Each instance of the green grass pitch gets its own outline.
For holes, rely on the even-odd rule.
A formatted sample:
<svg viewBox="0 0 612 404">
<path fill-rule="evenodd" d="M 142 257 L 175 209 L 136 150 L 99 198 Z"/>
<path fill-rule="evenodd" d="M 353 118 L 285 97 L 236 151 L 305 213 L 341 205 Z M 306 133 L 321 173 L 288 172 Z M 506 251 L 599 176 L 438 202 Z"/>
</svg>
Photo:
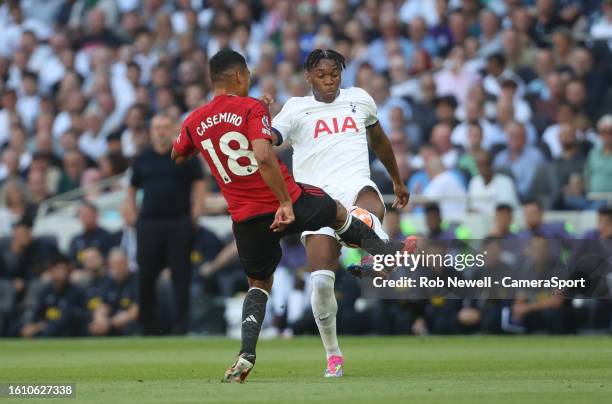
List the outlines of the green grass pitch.
<svg viewBox="0 0 612 404">
<path fill-rule="evenodd" d="M 115 339 L 9 340 L 0 341 L 0 383 L 14 382 L 23 383 L 68 382 L 77 384 L 77 399 L 15 399 L 0 398 L 0 402 L 47 403 L 57 402 L 118 404 L 123 403 L 290 403 L 294 402 L 365 403 L 604 403 L 612 403 L 612 337 L 387 337 L 341 337 L 341 346 L 346 359 L 345 378 L 323 379 L 324 357 L 320 341 L 315 337 L 281 340 L 259 341 L 257 366 L 243 385 L 220 383 L 221 375 L 236 354 L 240 342 L 218 338 L 119 338 Z"/>
</svg>

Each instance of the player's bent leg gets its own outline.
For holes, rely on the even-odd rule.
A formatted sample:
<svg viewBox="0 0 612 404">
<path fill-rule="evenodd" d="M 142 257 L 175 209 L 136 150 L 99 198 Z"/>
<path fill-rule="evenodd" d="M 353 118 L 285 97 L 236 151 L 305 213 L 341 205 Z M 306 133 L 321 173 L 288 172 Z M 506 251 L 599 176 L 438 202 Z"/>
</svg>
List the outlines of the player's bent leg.
<svg viewBox="0 0 612 404">
<path fill-rule="evenodd" d="M 358 192 L 357 197 L 355 201 L 355 205 L 367 210 L 375 215 L 381 221 L 383 220 L 385 211 L 385 207 L 378 192 L 371 186 L 366 186 Z"/>
<path fill-rule="evenodd" d="M 394 254 L 405 249 L 404 243 L 396 241 L 384 241 L 376 234 L 374 230 L 360 220 L 352 217 L 341 203 L 332 199 L 328 194 L 316 187 L 309 186 L 304 189 L 303 195 L 294 203 L 294 211 L 298 225 L 292 226 L 291 232 L 319 229 L 323 227 L 331 227 L 343 242 L 356 245 L 373 255 L 382 254 Z M 365 239 L 368 243 L 362 243 Z"/>
<path fill-rule="evenodd" d="M 340 247 L 335 238 L 327 235 L 313 234 L 306 237 L 306 246 L 308 261 L 312 269 L 311 276 L 312 291 L 311 298 L 311 305 L 313 313 L 323 344 L 326 353 L 327 365 L 324 375 L 326 377 L 340 377 L 343 373 L 343 357 L 339 348 L 336 325 L 337 303 L 334 291 L 335 272 L 340 254 Z"/>
<path fill-rule="evenodd" d="M 241 347 L 239 355 L 236 361 L 225 373 L 222 382 L 236 382 L 243 383 L 255 364 L 256 356 L 256 346 L 257 342 L 265 315 L 266 307 L 273 281 L 273 275 L 267 279 L 260 280 L 249 277 L 249 289 L 243 302 L 241 340 Z"/>
<path fill-rule="evenodd" d="M 337 214 L 336 219 L 332 226 L 340 239 L 346 243 L 356 245 L 367 252 L 372 255 L 394 255 L 398 252 L 405 252 L 410 254 L 414 252 L 417 246 L 415 237 L 407 237 L 403 242 L 392 240 L 384 240 L 371 228 L 362 221 L 347 213 L 346 209 L 337 201 Z M 349 268 L 347 268 L 352 275 L 359 277 L 363 271 L 371 273 L 372 269 L 372 264 L 361 264 L 353 265 Z M 395 265 L 383 268 L 383 272 L 389 272 L 395 269 Z M 342 225 L 338 226 L 341 220 L 344 220 Z"/>
<path fill-rule="evenodd" d="M 377 190 L 371 186 L 366 186 L 360 190 L 354 204 L 361 208 L 365 209 L 373 214 L 374 225 L 372 226 L 375 230 L 376 234 L 383 240 L 389 240 L 389 236 L 385 231 L 382 222 L 384 218 L 385 208 L 384 204 Z"/>
<path fill-rule="evenodd" d="M 379 254 L 393 254 L 404 249 L 404 243 L 400 242 L 382 240 L 373 229 L 368 226 L 362 221 L 349 214 L 344 206 L 337 201 L 337 213 L 335 221 L 331 226 L 336 232 L 340 239 L 348 244 L 352 244 L 357 245 L 372 255 Z M 362 242 L 367 239 L 367 244 Z"/>
</svg>

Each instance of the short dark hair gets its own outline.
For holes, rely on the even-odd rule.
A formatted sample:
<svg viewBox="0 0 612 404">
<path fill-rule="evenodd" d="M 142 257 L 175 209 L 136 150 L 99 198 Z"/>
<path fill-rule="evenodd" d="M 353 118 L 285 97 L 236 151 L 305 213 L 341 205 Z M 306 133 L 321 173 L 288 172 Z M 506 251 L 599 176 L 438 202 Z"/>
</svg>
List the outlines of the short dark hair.
<svg viewBox="0 0 612 404">
<path fill-rule="evenodd" d="M 436 203 L 427 203 L 424 208 L 426 214 L 429 214 L 434 213 L 438 215 L 440 215 L 440 208 L 438 204 Z"/>
<path fill-rule="evenodd" d="M 456 109 L 458 105 L 458 103 L 456 97 L 452 95 L 445 95 L 447 96 L 442 96 L 437 98 L 435 101 L 435 105 L 436 107 L 440 105 L 440 104 L 444 104 L 448 105 L 454 109 Z"/>
<path fill-rule="evenodd" d="M 496 212 L 501 212 L 503 211 L 511 213 L 513 212 L 513 208 L 511 205 L 503 203 L 499 204 L 495 207 Z"/>
<path fill-rule="evenodd" d="M 49 268 L 54 267 L 61 264 L 68 265 L 70 264 L 70 261 L 67 256 L 59 252 L 55 252 L 47 261 L 47 267 Z"/>
<path fill-rule="evenodd" d="M 37 151 L 32 154 L 32 161 L 40 160 L 44 160 L 48 162 L 51 161 L 52 157 L 52 153 L 49 152 Z"/>
<path fill-rule="evenodd" d="M 153 34 L 147 28 L 143 27 L 144 28 L 139 28 L 135 33 L 134 37 L 139 37 L 137 36 L 144 35 L 150 36 Z"/>
<path fill-rule="evenodd" d="M 602 216 L 607 216 L 608 218 L 612 220 L 612 206 L 604 206 L 598 209 L 598 214 Z"/>
<path fill-rule="evenodd" d="M 36 82 L 38 82 L 38 76 L 35 72 L 30 70 L 26 70 L 23 74 L 22 72 L 22 79 L 26 79 L 27 78 L 31 79 Z"/>
<path fill-rule="evenodd" d="M 329 49 L 315 49 L 308 55 L 304 63 L 304 70 L 311 71 L 321 60 L 325 59 L 332 60 L 337 66 L 342 71 L 346 66 L 345 61 L 345 57 L 337 51 Z"/>
<path fill-rule="evenodd" d="M 543 206 L 541 202 L 537 199 L 528 199 L 524 201 L 522 205 L 524 206 L 529 205 L 535 205 L 540 209 L 538 210 L 543 210 Z"/>
<path fill-rule="evenodd" d="M 575 106 L 566 101 L 561 101 L 557 106 L 557 110 L 561 109 L 562 108 L 566 108 L 573 114 L 577 114 L 578 110 Z"/>
<path fill-rule="evenodd" d="M 17 95 L 17 93 L 15 89 L 11 88 L 5 88 L 0 94 L 0 96 L 9 95 L 9 94 L 14 96 L 15 98 Z"/>
<path fill-rule="evenodd" d="M 115 141 L 121 141 L 122 132 L 121 130 L 117 130 L 108 134 L 107 139 L 106 138 L 107 142 L 108 143 Z"/>
<path fill-rule="evenodd" d="M 239 53 L 229 48 L 224 48 L 217 52 L 209 61 L 211 81 L 217 81 L 226 73 L 232 68 L 238 67 L 242 68 L 246 68 L 247 66 L 245 58 Z"/>
<path fill-rule="evenodd" d="M 32 230 L 33 226 L 33 222 L 32 218 L 26 217 L 24 217 L 12 225 L 13 229 L 19 227 L 25 227 L 29 229 L 30 230 Z"/>
<path fill-rule="evenodd" d="M 518 88 L 518 85 L 514 79 L 510 78 L 506 78 L 502 80 L 501 85 L 502 88 L 511 88 L 515 90 Z"/>
<path fill-rule="evenodd" d="M 499 65 L 503 67 L 506 63 L 506 59 L 504 55 L 501 53 L 494 53 L 489 55 L 486 59 L 487 62 L 493 61 Z"/>
<path fill-rule="evenodd" d="M 83 200 L 81 203 L 80 208 L 85 207 L 93 210 L 97 215 L 99 211 L 97 206 L 94 204 L 86 200 Z"/>
</svg>

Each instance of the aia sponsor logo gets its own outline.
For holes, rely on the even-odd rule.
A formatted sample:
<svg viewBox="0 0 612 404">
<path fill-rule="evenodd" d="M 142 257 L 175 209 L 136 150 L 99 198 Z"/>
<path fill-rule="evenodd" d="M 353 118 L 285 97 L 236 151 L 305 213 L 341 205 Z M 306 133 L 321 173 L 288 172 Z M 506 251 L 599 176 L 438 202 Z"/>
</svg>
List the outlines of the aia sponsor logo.
<svg viewBox="0 0 612 404">
<path fill-rule="evenodd" d="M 351 131 L 358 134 L 358 129 L 355 121 L 352 117 L 349 116 L 345 117 L 334 117 L 326 119 L 318 119 L 315 125 L 314 136 L 315 139 L 323 135 L 328 134 L 332 134 L 347 133 Z"/>
</svg>

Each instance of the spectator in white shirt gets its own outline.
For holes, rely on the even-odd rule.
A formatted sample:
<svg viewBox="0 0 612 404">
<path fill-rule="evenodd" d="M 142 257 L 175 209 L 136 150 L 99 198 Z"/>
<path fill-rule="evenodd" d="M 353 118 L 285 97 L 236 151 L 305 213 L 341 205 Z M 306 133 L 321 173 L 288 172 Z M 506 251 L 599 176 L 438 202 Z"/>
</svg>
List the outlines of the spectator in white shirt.
<svg viewBox="0 0 612 404">
<path fill-rule="evenodd" d="M 79 119 L 85 107 L 85 97 L 78 89 L 74 89 L 65 96 L 61 105 L 62 111 L 54 119 L 52 131 L 53 136 L 56 141 L 69 129 L 76 126 L 76 123 Z"/>
<path fill-rule="evenodd" d="M 26 52 L 28 59 L 27 69 L 38 74 L 45 68 L 48 61 L 53 55 L 52 49 L 47 45 L 39 45 L 38 40 L 35 33 L 31 31 L 27 31 L 22 34 L 20 45 L 20 49 Z"/>
<path fill-rule="evenodd" d="M 501 204 L 506 204 L 511 206 L 516 209 L 520 207 L 519 200 L 512 179 L 505 175 L 498 173 L 494 173 L 492 166 L 492 160 L 490 154 L 484 150 L 480 150 L 473 153 L 479 173 L 479 175 L 472 178 L 468 188 L 469 206 L 471 211 L 491 215 L 494 213 L 496 205 Z"/>
<path fill-rule="evenodd" d="M 515 115 L 515 119 L 522 123 L 526 123 L 531 120 L 532 112 L 530 107 L 528 103 L 517 93 L 518 87 L 517 83 L 513 79 L 509 78 L 505 79 L 501 82 L 501 92 L 498 99 L 508 100 L 513 103 Z"/>
<path fill-rule="evenodd" d="M 436 157 L 429 160 L 425 165 L 425 169 L 430 180 L 428 184 L 423 191 L 423 196 L 433 201 L 438 201 L 442 212 L 443 217 L 447 217 L 451 219 L 459 219 L 465 212 L 465 200 L 466 192 L 457 175 L 445 169 L 441 159 Z"/>
<path fill-rule="evenodd" d="M 122 124 L 124 113 L 122 110 L 117 107 L 114 99 L 111 93 L 107 91 L 103 91 L 96 95 L 96 105 L 99 109 L 104 117 L 105 117 L 100 132 L 101 136 L 107 137 L 111 133 L 118 130 Z"/>
<path fill-rule="evenodd" d="M 11 133 L 8 144 L 8 147 L 14 150 L 18 153 L 19 159 L 19 170 L 22 172 L 26 171 L 29 167 L 32 160 L 32 154 L 27 150 L 28 142 L 28 137 L 27 133 L 22 126 L 16 125 L 11 125 Z"/>
<path fill-rule="evenodd" d="M 147 83 L 150 79 L 153 67 L 156 65 L 159 59 L 158 54 L 152 51 L 152 36 L 150 32 L 142 30 L 136 37 L 134 45 L 137 54 L 134 57 L 135 62 L 138 63 L 141 68 L 142 79 Z"/>
<path fill-rule="evenodd" d="M 50 46 L 52 50 L 44 61 L 44 68 L 40 69 L 39 74 L 40 82 L 40 86 L 43 93 L 47 93 L 51 88 L 63 78 L 67 69 L 74 69 L 74 53 L 70 48 L 70 43 L 66 33 L 59 32 L 52 35 L 49 41 Z"/>
<path fill-rule="evenodd" d="M 468 132 L 470 123 L 477 122 L 482 127 L 483 137 L 482 144 L 484 148 L 488 150 L 495 144 L 504 143 L 505 139 L 496 131 L 494 126 L 484 117 L 484 110 L 483 103 L 479 101 L 471 99 L 467 101 L 465 111 L 466 116 L 464 121 L 453 129 L 451 140 L 454 145 L 461 146 L 465 149 L 469 149 Z"/>
<path fill-rule="evenodd" d="M 480 45 L 478 54 L 485 57 L 490 54 L 495 53 L 500 51 L 502 46 L 500 28 L 500 22 L 498 17 L 491 10 L 483 9 L 480 13 L 479 18 L 479 22 L 482 32 L 479 39 Z"/>
<path fill-rule="evenodd" d="M 437 25 L 439 20 L 436 8 L 436 3 L 440 0 L 406 0 L 400 8 L 399 13 L 400 21 L 406 24 L 410 23 L 414 18 L 421 17 L 425 20 L 430 28 Z"/>
<path fill-rule="evenodd" d="M 495 132 L 495 138 L 497 141 L 496 145 L 502 145 L 506 144 L 506 136 L 504 130 L 506 125 L 514 121 L 519 121 L 515 116 L 514 102 L 500 97 L 497 102 L 496 107 L 496 119 L 493 125 Z M 530 144 L 534 144 L 537 139 L 537 133 L 535 127 L 529 122 L 523 123 L 527 134 L 527 142 Z"/>
<path fill-rule="evenodd" d="M 602 14 L 599 20 L 596 21 L 592 26 L 590 30 L 590 34 L 593 39 L 608 39 L 612 38 L 612 0 L 603 0 L 601 5 L 602 9 Z"/>
<path fill-rule="evenodd" d="M 34 126 L 34 120 L 38 114 L 40 103 L 40 98 L 38 94 L 38 79 L 36 74 L 32 72 L 26 71 L 22 76 L 22 90 L 17 102 L 17 108 L 24 126 L 29 132 L 33 130 Z"/>
<path fill-rule="evenodd" d="M 103 117 L 100 111 L 96 108 L 90 108 L 86 111 L 84 120 L 85 128 L 85 132 L 81 134 L 78 141 L 79 149 L 86 155 L 93 160 L 97 160 L 105 154 L 107 150 L 107 139 L 102 132 Z"/>
<path fill-rule="evenodd" d="M 395 55 L 390 58 L 389 63 L 390 90 L 392 96 L 403 97 L 416 95 L 418 92 L 418 77 L 411 77 L 408 71 L 405 58 L 400 55 Z"/>
<path fill-rule="evenodd" d="M 129 158 L 134 156 L 137 151 L 136 142 L 136 133 L 141 131 L 146 125 L 147 108 L 142 104 L 133 104 L 127 112 L 125 122 L 126 126 L 121 135 L 121 142 L 123 154 L 124 156 Z"/>
<path fill-rule="evenodd" d="M 506 68 L 506 63 L 505 56 L 500 53 L 495 53 L 488 56 L 486 60 L 486 70 L 487 74 L 483 80 L 483 85 L 487 93 L 498 98 L 501 93 L 501 84 L 504 80 L 509 79 L 513 80 L 517 85 L 517 89 L 516 93 L 521 97 L 524 92 L 524 83 L 517 75 L 510 70 Z"/>
<path fill-rule="evenodd" d="M 23 31 L 23 14 L 19 2 L 7 2 L 5 3 L 9 9 L 10 17 L 5 21 L 0 21 L 0 55 L 10 56 L 18 48 L 20 39 Z"/>
<path fill-rule="evenodd" d="M 556 123 L 547 127 L 542 136 L 542 140 L 547 146 L 553 159 L 559 158 L 562 154 L 563 150 L 559 135 L 562 127 L 565 125 L 575 126 L 576 111 L 569 103 L 561 103 L 558 108 Z M 577 133 L 578 140 L 583 140 L 582 133 Z"/>
</svg>

